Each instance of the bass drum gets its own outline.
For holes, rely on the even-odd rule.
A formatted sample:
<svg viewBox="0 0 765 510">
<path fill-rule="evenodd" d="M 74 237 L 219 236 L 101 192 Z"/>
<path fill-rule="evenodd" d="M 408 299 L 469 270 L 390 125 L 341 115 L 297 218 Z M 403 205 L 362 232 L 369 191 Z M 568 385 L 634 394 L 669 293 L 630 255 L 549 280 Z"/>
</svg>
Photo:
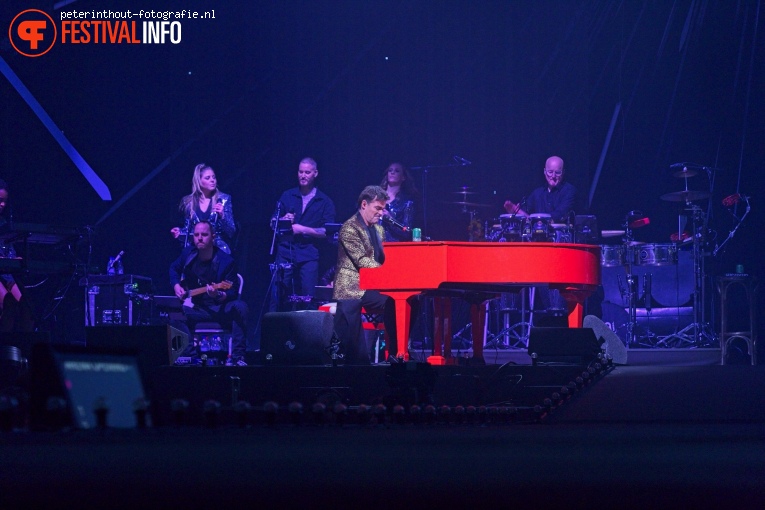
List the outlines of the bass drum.
<svg viewBox="0 0 765 510">
<path fill-rule="evenodd" d="M 624 252 L 625 254 L 624 246 L 620 245 L 601 245 L 601 267 L 614 267 L 623 266 L 625 261 Z"/>
<path fill-rule="evenodd" d="M 647 244 L 636 247 L 633 253 L 633 264 L 644 266 L 659 266 L 676 265 L 678 260 L 677 255 L 677 246 L 673 244 Z"/>
<path fill-rule="evenodd" d="M 652 285 L 651 289 L 654 301 L 658 307 L 683 307 L 692 306 L 695 284 L 693 255 L 692 251 L 681 250 L 677 253 L 679 262 L 675 265 L 653 266 L 644 265 L 631 267 L 634 280 L 639 287 L 637 290 L 638 296 L 642 295 L 646 274 L 651 274 Z M 604 292 L 604 301 L 618 304 L 625 307 L 629 304 L 624 300 L 623 291 L 627 291 L 627 271 L 625 267 L 603 266 L 602 271 L 602 284 Z"/>
</svg>

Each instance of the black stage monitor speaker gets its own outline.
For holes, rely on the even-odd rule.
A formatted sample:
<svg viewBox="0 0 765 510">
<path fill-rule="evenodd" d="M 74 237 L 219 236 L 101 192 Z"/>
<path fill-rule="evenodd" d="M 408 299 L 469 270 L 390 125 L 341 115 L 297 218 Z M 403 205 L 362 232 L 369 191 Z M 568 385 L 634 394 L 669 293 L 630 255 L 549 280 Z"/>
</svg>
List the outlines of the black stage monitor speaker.
<svg viewBox="0 0 765 510">
<path fill-rule="evenodd" d="M 528 352 L 533 362 L 581 364 L 585 365 L 596 359 L 601 350 L 600 345 L 594 332 L 591 328 L 583 328 L 535 327 L 530 330 L 528 345 Z"/>
<path fill-rule="evenodd" d="M 86 328 L 86 344 L 90 347 L 132 349 L 140 353 L 141 358 L 147 368 L 152 368 L 158 366 L 173 364 L 180 354 L 189 345 L 189 339 L 187 333 L 169 325 L 158 325 L 156 326 L 99 326 Z"/>
<path fill-rule="evenodd" d="M 332 314 L 321 311 L 308 310 L 310 311 L 280 312 L 266 313 L 263 318 L 261 344 L 261 353 L 265 363 L 299 365 L 322 365 L 331 363 L 329 348 L 334 329 L 334 319 Z"/>
<path fill-rule="evenodd" d="M 31 368 L 30 425 L 34 430 L 46 430 L 72 427 L 85 429 L 94 428 L 100 424 L 97 410 L 106 409 L 103 425 L 116 428 L 132 428 L 138 425 L 135 412 L 136 401 L 148 402 L 144 387 L 139 353 L 131 349 L 107 349 L 78 346 L 60 346 L 38 343 L 33 346 Z M 150 414 L 144 423 L 150 426 Z"/>
</svg>

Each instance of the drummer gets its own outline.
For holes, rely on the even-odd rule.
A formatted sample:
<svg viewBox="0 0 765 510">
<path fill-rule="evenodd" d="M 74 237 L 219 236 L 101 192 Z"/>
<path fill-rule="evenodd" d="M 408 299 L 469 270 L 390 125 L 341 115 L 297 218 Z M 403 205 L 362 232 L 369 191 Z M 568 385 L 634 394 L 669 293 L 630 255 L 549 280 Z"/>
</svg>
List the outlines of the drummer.
<svg viewBox="0 0 765 510">
<path fill-rule="evenodd" d="M 504 204 L 504 208 L 508 213 L 523 216 L 529 216 L 529 214 L 549 214 L 553 223 L 565 223 L 573 209 L 576 192 L 576 187 L 564 181 L 565 173 L 563 160 L 557 156 L 551 156 L 546 160 L 543 172 L 547 184 L 537 188 L 525 199 L 517 203 L 507 200 Z M 545 311 L 552 316 L 563 316 L 566 312 L 566 304 L 558 290 L 549 289 L 545 286 L 537 286 L 534 306 L 534 310 Z"/>
<path fill-rule="evenodd" d="M 517 204 L 509 200 L 505 201 L 504 208 L 508 213 L 524 216 L 531 214 L 550 214 L 553 223 L 565 223 L 567 218 L 573 209 L 577 189 L 571 184 L 564 181 L 565 175 L 564 162 L 559 156 L 551 156 L 546 161 L 543 172 L 547 184 L 535 189 L 528 197 Z"/>
</svg>

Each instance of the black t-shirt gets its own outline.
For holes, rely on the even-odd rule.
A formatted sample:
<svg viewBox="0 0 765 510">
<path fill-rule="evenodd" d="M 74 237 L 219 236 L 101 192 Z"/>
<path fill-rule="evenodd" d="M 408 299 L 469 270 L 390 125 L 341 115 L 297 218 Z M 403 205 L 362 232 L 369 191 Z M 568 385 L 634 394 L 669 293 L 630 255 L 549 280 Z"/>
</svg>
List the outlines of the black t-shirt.
<svg viewBox="0 0 765 510">
<path fill-rule="evenodd" d="M 197 256 L 191 264 L 190 270 L 192 275 L 196 276 L 197 281 L 191 282 L 187 282 L 187 287 L 189 290 L 205 286 L 208 284 L 221 283 L 215 281 L 216 273 L 212 265 L 212 260 L 201 261 Z M 205 292 L 192 298 L 192 302 L 198 304 L 211 305 L 216 304 L 215 299 L 211 297 Z"/>
</svg>

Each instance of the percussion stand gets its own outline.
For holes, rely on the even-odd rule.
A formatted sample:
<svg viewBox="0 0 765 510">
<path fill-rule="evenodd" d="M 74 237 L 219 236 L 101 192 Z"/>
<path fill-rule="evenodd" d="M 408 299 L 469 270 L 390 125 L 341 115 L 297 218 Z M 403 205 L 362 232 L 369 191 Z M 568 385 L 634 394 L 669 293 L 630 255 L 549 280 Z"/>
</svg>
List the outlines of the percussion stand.
<svg viewBox="0 0 765 510">
<path fill-rule="evenodd" d="M 527 322 L 526 319 L 527 308 L 526 295 L 527 289 L 531 289 L 530 292 L 533 292 L 533 287 L 522 287 L 519 292 L 521 301 L 520 318 L 520 322 L 510 325 L 510 309 L 500 309 L 499 313 L 503 321 L 503 329 L 497 333 L 489 340 L 484 343 L 485 347 L 498 349 L 501 348 L 524 348 L 528 346 L 528 338 L 531 325 L 531 316 Z M 502 306 L 502 300 L 500 297 L 500 307 Z M 501 340 L 504 336 L 504 340 L 500 341 Z M 511 344 L 511 337 L 513 341 Z"/>
<path fill-rule="evenodd" d="M 626 272 L 626 278 L 627 288 L 622 297 L 627 302 L 628 306 L 629 320 L 627 324 L 627 346 L 630 347 L 636 346 L 636 336 L 635 329 L 637 324 L 636 309 L 636 301 L 637 297 L 635 276 L 632 272 L 632 262 L 630 258 L 632 243 L 633 239 L 632 234 L 632 230 L 629 225 L 629 217 L 624 223 L 625 233 L 623 240 L 625 248 L 625 256 L 626 260 L 624 265 Z"/>
<path fill-rule="evenodd" d="M 678 347 L 701 347 L 714 345 L 718 340 L 716 335 L 705 321 L 705 279 L 704 256 L 702 242 L 705 238 L 704 231 L 705 227 L 704 214 L 701 208 L 687 202 L 688 210 L 692 210 L 693 232 L 693 253 L 694 275 L 693 310 L 693 323 L 671 336 L 679 341 Z"/>
</svg>

